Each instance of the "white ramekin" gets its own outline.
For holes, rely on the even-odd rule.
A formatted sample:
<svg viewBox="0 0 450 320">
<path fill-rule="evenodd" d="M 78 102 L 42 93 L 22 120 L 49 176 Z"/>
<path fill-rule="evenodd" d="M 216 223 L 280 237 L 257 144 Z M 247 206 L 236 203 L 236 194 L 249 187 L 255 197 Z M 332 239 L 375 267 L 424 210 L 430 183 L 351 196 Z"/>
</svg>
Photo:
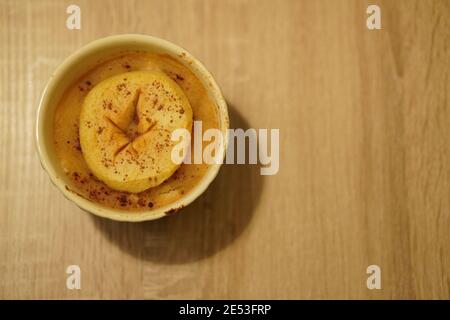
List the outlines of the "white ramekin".
<svg viewBox="0 0 450 320">
<path fill-rule="evenodd" d="M 83 209 L 98 216 L 120 221 L 130 221 L 134 222 L 158 219 L 164 216 L 169 212 L 175 211 L 188 205 L 203 193 L 216 176 L 220 168 L 220 164 L 211 165 L 203 178 L 190 192 L 171 204 L 158 208 L 135 212 L 111 208 L 107 207 L 84 198 L 71 190 L 71 181 L 63 171 L 54 150 L 53 135 L 53 125 L 55 110 L 59 101 L 66 89 L 90 69 L 109 58 L 121 53 L 135 50 L 167 54 L 188 67 L 201 81 L 208 91 L 209 96 L 215 104 L 220 118 L 220 129 L 225 139 L 221 150 L 224 155 L 228 142 L 227 131 L 229 124 L 226 102 L 216 82 L 206 68 L 186 50 L 168 41 L 145 35 L 126 34 L 103 38 L 92 42 L 78 50 L 66 59 L 54 72 L 45 87 L 38 107 L 35 134 L 37 149 L 42 166 L 46 170 L 52 181 L 66 197 Z"/>
</svg>

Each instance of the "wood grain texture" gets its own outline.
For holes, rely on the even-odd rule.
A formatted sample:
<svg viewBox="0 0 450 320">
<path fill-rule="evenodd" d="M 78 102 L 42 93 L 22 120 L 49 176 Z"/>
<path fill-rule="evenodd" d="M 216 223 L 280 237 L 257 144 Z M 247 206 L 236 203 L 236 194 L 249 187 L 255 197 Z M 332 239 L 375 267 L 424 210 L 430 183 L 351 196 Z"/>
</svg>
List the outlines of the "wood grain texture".
<svg viewBox="0 0 450 320">
<path fill-rule="evenodd" d="M 450 299 L 450 128 L 449 87 L 450 1 L 285 1 L 253 0 L 217 1 L 1 1 L 0 6 L 0 73 L 1 131 L 0 172 L 0 298 L 367 298 Z M 143 33 L 161 37 L 183 46 L 205 63 L 220 84 L 229 104 L 232 127 L 280 128 L 280 170 L 277 175 L 261 177 L 256 166 L 225 166 L 207 193 L 178 215 L 153 222 L 137 224 L 118 223 L 96 218 L 82 211 L 61 195 L 41 168 L 34 147 L 33 128 L 39 95 L 54 68 L 76 49 L 97 38 L 118 33 Z M 376 2 L 382 9 L 382 30 L 370 31 L 366 28 L 366 7 Z M 82 29 L 70 31 L 65 26 L 67 5 L 77 3 L 82 9 Z M 72 263 L 82 267 L 82 290 L 67 290 L 65 268 Z M 382 290 L 366 289 L 366 267 L 372 263 L 382 267 Z"/>
</svg>

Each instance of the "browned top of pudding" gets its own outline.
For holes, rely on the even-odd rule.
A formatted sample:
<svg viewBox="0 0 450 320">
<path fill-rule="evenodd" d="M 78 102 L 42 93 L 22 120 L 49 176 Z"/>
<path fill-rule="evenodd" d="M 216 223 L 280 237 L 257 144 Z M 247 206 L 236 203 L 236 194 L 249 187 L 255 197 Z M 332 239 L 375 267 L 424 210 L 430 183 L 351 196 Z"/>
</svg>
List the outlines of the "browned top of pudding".
<svg viewBox="0 0 450 320">
<path fill-rule="evenodd" d="M 182 164 L 175 173 L 161 184 L 139 193 L 133 193 L 118 191 L 109 187 L 95 176 L 89 169 L 83 156 L 80 144 L 79 129 L 80 114 L 85 97 L 94 86 L 100 82 L 111 77 L 133 71 L 156 71 L 163 72 L 176 82 L 183 91 L 191 106 L 194 121 L 202 120 L 202 131 L 211 128 L 219 128 L 219 120 L 216 106 L 209 97 L 206 89 L 198 78 L 185 66 L 171 57 L 164 55 L 139 52 L 128 52 L 101 64 L 89 71 L 67 89 L 57 106 L 54 123 L 54 143 L 57 156 L 64 171 L 72 182 L 67 189 L 84 197 L 108 207 L 130 210 L 146 210 L 150 208 L 157 208 L 172 203 L 191 190 L 205 174 L 209 166 L 205 164 Z"/>
</svg>

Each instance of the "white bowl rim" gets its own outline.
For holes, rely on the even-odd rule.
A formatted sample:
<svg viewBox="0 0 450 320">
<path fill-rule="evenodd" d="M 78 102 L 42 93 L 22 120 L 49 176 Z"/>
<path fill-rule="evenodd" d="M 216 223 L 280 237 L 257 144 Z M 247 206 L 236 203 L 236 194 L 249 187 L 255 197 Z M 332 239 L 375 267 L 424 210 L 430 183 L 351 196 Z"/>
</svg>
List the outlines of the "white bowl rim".
<svg viewBox="0 0 450 320">
<path fill-rule="evenodd" d="M 50 142 L 44 140 L 42 124 L 45 114 L 45 110 L 49 102 L 51 91 L 63 74 L 69 70 L 81 59 L 87 54 L 95 52 L 100 48 L 113 42 L 118 44 L 131 41 L 138 43 L 155 45 L 177 56 L 182 57 L 190 63 L 185 66 L 193 68 L 203 77 L 205 87 L 213 97 L 219 110 L 221 129 L 225 137 L 222 151 L 226 150 L 228 143 L 228 137 L 227 130 L 229 126 L 228 112 L 225 100 L 218 85 L 210 73 L 202 63 L 194 57 L 185 49 L 166 40 L 149 35 L 135 34 L 122 34 L 105 37 L 95 40 L 80 48 L 65 59 L 53 73 L 45 86 L 38 106 L 35 127 L 35 142 L 41 165 L 48 174 L 52 182 L 63 194 L 67 198 L 84 210 L 101 217 L 119 221 L 136 222 L 154 220 L 163 217 L 188 205 L 203 193 L 214 179 L 219 171 L 221 164 L 210 165 L 207 172 L 196 186 L 185 195 L 174 202 L 158 208 L 142 211 L 123 210 L 107 207 L 84 198 L 68 188 L 64 180 L 59 177 L 49 155 L 45 144 Z M 209 86 L 205 85 L 207 80 Z"/>
</svg>

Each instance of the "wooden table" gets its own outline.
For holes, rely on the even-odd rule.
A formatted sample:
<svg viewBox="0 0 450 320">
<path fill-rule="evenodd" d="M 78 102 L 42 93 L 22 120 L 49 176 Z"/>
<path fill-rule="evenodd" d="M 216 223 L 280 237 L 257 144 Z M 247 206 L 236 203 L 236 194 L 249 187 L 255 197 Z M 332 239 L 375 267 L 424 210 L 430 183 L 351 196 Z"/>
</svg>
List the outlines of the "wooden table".
<svg viewBox="0 0 450 320">
<path fill-rule="evenodd" d="M 450 33 L 450 1 L 261 1 L 257 0 L 213 1 L 0 1 L 1 146 L 0 267 L 0 298 L 365 298 L 450 299 L 450 127 L 449 92 Z M 33 126 L 40 93 L 55 67 L 75 50 L 95 39 L 118 33 L 144 33 L 164 38 L 185 47 L 206 64 L 221 86 L 228 102 L 233 127 L 280 128 L 280 170 L 276 176 L 260 176 L 258 166 L 225 165 L 214 183 L 200 199 L 177 215 L 153 222 L 134 224 L 111 222 L 87 214 L 62 196 L 42 169 L 35 150 Z M 81 6 L 81 30 L 66 29 L 66 7 L 73 2 Z M 66 289 L 66 266 L 74 264 L 81 267 L 81 290 Z M 382 30 L 367 30 L 367 5 L 376 4 L 381 7 Z M 381 267 L 381 290 L 369 290 L 366 285 L 368 265 Z"/>
</svg>

